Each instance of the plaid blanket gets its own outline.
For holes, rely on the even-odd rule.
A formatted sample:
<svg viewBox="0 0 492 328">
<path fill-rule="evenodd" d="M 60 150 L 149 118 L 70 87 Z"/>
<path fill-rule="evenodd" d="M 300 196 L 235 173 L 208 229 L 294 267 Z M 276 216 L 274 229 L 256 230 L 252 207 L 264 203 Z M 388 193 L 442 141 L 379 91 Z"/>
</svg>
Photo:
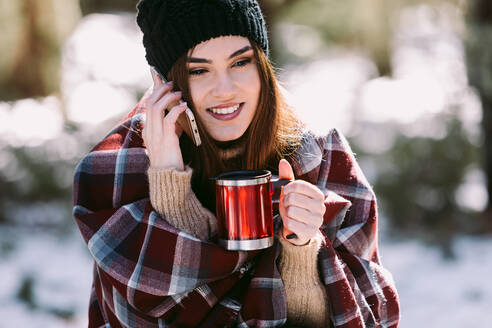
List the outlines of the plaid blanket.
<svg viewBox="0 0 492 328">
<path fill-rule="evenodd" d="M 79 163 L 74 174 L 74 218 L 94 260 L 93 283 L 89 309 L 89 327 L 277 327 L 286 323 L 285 290 L 276 263 L 281 250 L 278 240 L 269 249 L 247 252 L 225 250 L 211 242 L 199 240 L 169 224 L 151 207 L 146 172 L 149 162 L 138 130 L 142 128 L 145 110 L 143 100 L 98 144 Z M 324 223 L 320 229 L 324 236 L 324 244 L 318 255 L 320 279 L 325 285 L 331 308 L 331 324 L 335 327 L 397 327 L 399 319 L 399 301 L 391 274 L 380 265 L 377 244 L 377 207 L 374 193 L 361 171 L 345 138 L 335 128 L 326 136 L 317 136 L 307 133 L 300 148 L 289 158 L 297 179 L 303 179 L 316 185 L 325 192 L 327 209 Z M 281 219 L 275 215 L 275 231 L 281 229 Z M 339 207 L 341 199 L 346 203 Z"/>
</svg>

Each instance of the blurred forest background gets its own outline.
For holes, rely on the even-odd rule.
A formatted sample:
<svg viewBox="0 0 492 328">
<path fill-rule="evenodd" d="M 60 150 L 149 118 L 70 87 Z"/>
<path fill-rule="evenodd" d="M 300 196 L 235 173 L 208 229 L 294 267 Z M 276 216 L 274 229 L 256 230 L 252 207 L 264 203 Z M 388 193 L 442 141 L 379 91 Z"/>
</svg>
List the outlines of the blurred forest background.
<svg viewBox="0 0 492 328">
<path fill-rule="evenodd" d="M 492 147 L 492 78 L 492 0 L 262 0 L 261 4 L 269 26 L 273 61 L 291 99 L 307 122 L 320 132 L 336 125 L 347 136 L 362 167 L 378 196 L 381 215 L 382 256 L 393 274 L 405 305 L 418 305 L 411 297 L 421 297 L 432 288 L 428 285 L 417 295 L 408 290 L 417 282 L 407 282 L 402 278 L 418 279 L 404 270 L 423 264 L 422 254 L 432 249 L 437 254 L 432 263 L 455 261 L 457 267 L 465 268 L 460 259 L 460 250 L 476 245 L 484 255 L 492 250 Z M 33 316 L 46 327 L 85 326 L 91 271 L 91 261 L 78 233 L 71 215 L 73 170 L 78 162 L 135 103 L 151 84 L 135 16 L 136 0 L 0 0 L 0 240 L 0 276 L 6 277 L 0 287 L 0 317 L 9 318 L 0 327 L 26 325 Z M 476 309 L 491 303 L 492 291 L 484 292 L 480 285 L 466 288 L 455 300 L 467 302 Z M 408 310 L 401 321 L 410 328 L 427 312 Z M 402 248 L 402 241 L 408 241 L 417 248 Z M 429 327 L 452 327 L 440 322 Z M 450 277 L 449 283 L 454 285 L 459 278 Z M 473 240 L 464 246 L 463 240 Z"/>
</svg>

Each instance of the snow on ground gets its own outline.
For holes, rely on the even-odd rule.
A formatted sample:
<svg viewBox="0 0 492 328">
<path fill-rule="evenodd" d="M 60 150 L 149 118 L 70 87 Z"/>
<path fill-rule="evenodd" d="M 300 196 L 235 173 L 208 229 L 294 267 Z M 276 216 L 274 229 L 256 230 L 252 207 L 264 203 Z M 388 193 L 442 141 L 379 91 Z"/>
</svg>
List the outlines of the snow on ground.
<svg viewBox="0 0 492 328">
<path fill-rule="evenodd" d="M 0 327 L 32 327 L 34 322 L 37 327 L 53 328 L 64 327 L 87 327 L 87 309 L 92 273 L 92 261 L 79 234 L 75 233 L 62 238 L 50 233 L 6 230 L 0 230 L 2 252 L 0 258 Z M 400 296 L 402 318 L 400 328 L 421 327 L 445 328 L 478 327 L 489 327 L 492 320 L 492 285 L 489 280 L 492 273 L 492 238 L 459 237 L 454 245 L 457 258 L 453 260 L 445 260 L 438 249 L 427 247 L 416 241 L 390 242 L 386 241 L 380 244 L 380 251 L 383 264 L 393 275 Z M 16 297 L 26 277 L 32 277 L 32 306 Z M 64 319 L 61 315 L 74 311 L 72 315 Z M 10 242 L 13 249 L 6 251 Z"/>
<path fill-rule="evenodd" d="M 38 231 L 20 231 L 2 227 L 0 231 L 0 305 L 0 327 L 32 327 L 34 323 L 38 327 L 87 327 L 87 311 L 90 289 L 92 270 L 92 261 L 80 234 L 71 234 L 62 237 L 55 234 Z M 23 289 L 23 298 L 18 297 Z"/>
<path fill-rule="evenodd" d="M 427 247 L 416 241 L 394 242 L 381 244 L 380 250 L 383 264 L 393 275 L 401 300 L 401 328 L 418 327 L 468 327 L 472 328 L 489 327 L 492 320 L 492 284 L 490 280 L 492 273 L 492 238 L 459 237 L 453 245 L 457 258 L 453 260 L 445 260 L 438 249 Z"/>
</svg>

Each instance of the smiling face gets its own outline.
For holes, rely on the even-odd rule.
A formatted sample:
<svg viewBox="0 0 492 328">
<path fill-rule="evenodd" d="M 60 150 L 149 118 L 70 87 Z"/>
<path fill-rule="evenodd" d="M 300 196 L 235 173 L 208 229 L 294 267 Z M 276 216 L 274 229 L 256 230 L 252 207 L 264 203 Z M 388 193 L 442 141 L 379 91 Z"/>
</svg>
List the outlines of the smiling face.
<svg viewBox="0 0 492 328">
<path fill-rule="evenodd" d="M 248 39 L 240 36 L 222 36 L 198 44 L 193 50 L 188 52 L 187 65 L 190 94 L 197 114 L 209 134 L 217 141 L 227 141 L 237 139 L 243 135 L 252 121 L 257 109 L 261 85 L 253 49 Z"/>
</svg>

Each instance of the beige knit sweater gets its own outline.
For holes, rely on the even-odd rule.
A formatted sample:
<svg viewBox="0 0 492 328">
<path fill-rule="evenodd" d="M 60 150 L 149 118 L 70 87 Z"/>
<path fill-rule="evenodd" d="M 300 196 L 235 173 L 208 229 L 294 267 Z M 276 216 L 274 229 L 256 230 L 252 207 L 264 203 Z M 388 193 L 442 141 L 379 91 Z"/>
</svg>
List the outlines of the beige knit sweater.
<svg viewBox="0 0 492 328">
<path fill-rule="evenodd" d="M 287 241 L 280 233 L 279 240 L 282 246 L 282 251 L 280 255 L 279 268 L 286 292 L 288 324 L 305 327 L 329 327 L 329 309 L 328 300 L 325 289 L 320 280 L 317 268 L 317 254 L 322 242 L 321 236 L 314 237 L 306 246 L 296 246 Z M 187 166 L 183 172 L 172 169 L 163 169 L 149 168 L 148 173 L 149 181 L 150 199 L 153 206 L 158 213 L 171 224 L 203 240 L 207 240 L 217 233 L 217 220 L 214 214 L 202 205 L 191 188 L 192 169 Z M 201 221 L 196 218 L 203 218 Z"/>
</svg>

